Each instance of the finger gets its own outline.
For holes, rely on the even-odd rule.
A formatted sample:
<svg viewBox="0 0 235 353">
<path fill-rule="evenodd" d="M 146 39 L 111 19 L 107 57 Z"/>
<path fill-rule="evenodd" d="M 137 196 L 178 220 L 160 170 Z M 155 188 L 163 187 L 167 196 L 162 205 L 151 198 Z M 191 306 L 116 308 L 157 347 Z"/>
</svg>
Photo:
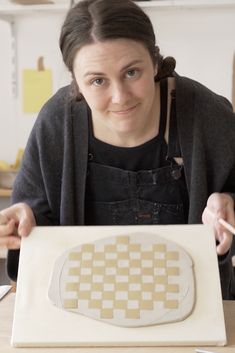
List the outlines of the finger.
<svg viewBox="0 0 235 353">
<path fill-rule="evenodd" d="M 10 250 L 15 250 L 20 248 L 21 240 L 21 238 L 13 235 L 9 236 L 0 238 L 0 247 L 5 247 Z"/>
<path fill-rule="evenodd" d="M 18 227 L 18 232 L 19 236 L 23 236 L 24 237 L 29 235 L 32 229 L 32 227 L 36 225 L 35 219 L 32 211 L 31 208 L 26 205 L 19 204 L 18 213 L 19 224 Z"/>
<path fill-rule="evenodd" d="M 216 215 L 209 207 L 206 207 L 203 213 L 203 215 L 202 220 L 204 224 L 209 224 L 214 227 L 215 236 L 217 240 L 221 241 L 220 237 L 220 233 L 221 235 L 223 233 L 224 229 L 220 224 Z"/>
<path fill-rule="evenodd" d="M 227 213 L 225 217 L 225 220 L 233 226 L 235 225 L 235 214 L 233 205 L 229 207 L 227 207 Z"/>
<path fill-rule="evenodd" d="M 0 226 L 0 237 L 3 236 L 7 236 L 13 234 L 15 229 L 15 224 L 14 220 L 9 220 L 7 224 L 1 225 Z"/>
<path fill-rule="evenodd" d="M 204 210 L 202 215 L 202 219 L 205 219 L 205 221 L 207 220 L 214 221 L 215 216 L 213 212 L 210 210 L 208 206 L 206 206 Z"/>
<path fill-rule="evenodd" d="M 14 219 L 17 226 L 16 234 L 23 237 L 29 235 L 30 232 L 32 228 L 35 224 L 35 219 L 32 211 L 27 205 L 22 203 L 19 203 L 14 205 L 9 208 L 2 211 L 3 216 Z"/>
<path fill-rule="evenodd" d="M 235 234 L 234 229 L 235 219 L 234 215 L 234 211 L 232 208 L 228 207 L 227 208 L 225 212 L 221 212 L 221 216 L 217 219 L 217 223 L 216 225 L 217 231 L 219 235 L 219 239 L 224 237 L 224 233 L 229 234 L 229 237 L 232 237 L 232 234 Z"/>
<path fill-rule="evenodd" d="M 3 225 L 8 223 L 8 219 L 2 214 L 0 212 L 0 225 Z"/>
<path fill-rule="evenodd" d="M 217 210 L 217 214 L 212 212 L 207 206 L 204 211 L 205 212 L 207 216 L 207 221 L 209 216 L 209 218 L 211 222 L 214 226 L 216 233 L 216 238 L 220 241 L 222 241 L 223 236 L 223 232 L 227 231 L 228 230 L 233 234 L 232 225 L 230 228 L 232 229 L 228 229 L 228 225 L 229 226 L 233 224 L 234 224 L 234 210 L 229 207 L 225 210 L 227 211 L 221 210 Z M 224 220 L 226 219 L 227 221 Z"/>
<path fill-rule="evenodd" d="M 225 232 L 223 232 L 223 234 L 219 236 L 219 242 L 220 242 L 217 246 L 217 254 L 219 255 L 223 255 L 227 252 L 228 252 L 231 246 L 232 240 L 232 235 Z"/>
<path fill-rule="evenodd" d="M 21 203 L 17 203 L 1 211 L 1 215 L 9 220 L 10 219 L 14 219 L 17 224 L 19 222 L 21 218 L 23 218 L 27 217 L 27 208 L 25 204 Z"/>
<path fill-rule="evenodd" d="M 24 237 L 28 236 L 34 224 L 33 225 L 31 220 L 30 220 L 26 217 L 22 219 L 21 220 L 18 227 L 18 235 L 22 237 Z"/>
</svg>

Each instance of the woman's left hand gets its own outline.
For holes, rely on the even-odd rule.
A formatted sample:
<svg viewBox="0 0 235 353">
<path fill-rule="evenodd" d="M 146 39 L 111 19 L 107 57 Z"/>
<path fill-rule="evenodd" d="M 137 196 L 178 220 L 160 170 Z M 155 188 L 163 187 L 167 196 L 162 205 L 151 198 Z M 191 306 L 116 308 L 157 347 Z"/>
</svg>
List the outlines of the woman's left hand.
<svg viewBox="0 0 235 353">
<path fill-rule="evenodd" d="M 232 197 L 228 194 L 222 193 L 214 193 L 210 195 L 207 201 L 207 206 L 204 210 L 202 217 L 202 221 L 204 224 L 213 225 L 215 232 L 215 236 L 219 243 L 217 246 L 217 255 L 224 255 L 230 249 L 232 242 L 233 234 L 223 227 L 218 221 L 220 217 L 233 226 L 235 226 L 234 201 Z M 214 215 L 212 217 L 211 211 Z"/>
</svg>

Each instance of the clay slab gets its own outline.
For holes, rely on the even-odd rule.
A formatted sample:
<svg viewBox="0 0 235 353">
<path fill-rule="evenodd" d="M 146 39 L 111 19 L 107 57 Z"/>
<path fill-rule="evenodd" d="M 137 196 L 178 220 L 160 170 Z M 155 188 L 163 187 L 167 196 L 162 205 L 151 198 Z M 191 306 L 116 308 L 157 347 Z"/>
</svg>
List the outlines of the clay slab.
<svg viewBox="0 0 235 353">
<path fill-rule="evenodd" d="M 167 226 L 119 226 L 59 227 L 36 227 L 28 238 L 23 238 L 20 259 L 16 298 L 12 336 L 12 345 L 16 347 L 109 346 L 153 346 L 216 345 L 221 346 L 226 344 L 226 336 L 216 251 L 213 230 L 203 225 L 171 225 Z M 105 237 L 117 236 L 136 232 L 142 232 L 160 236 L 173 241 L 184 249 L 190 256 L 194 264 L 196 291 L 196 301 L 192 314 L 182 321 L 168 324 L 139 327 L 120 327 L 112 325 L 81 315 L 74 314 L 64 310 L 60 310 L 52 304 L 48 297 L 48 290 L 51 278 L 52 269 L 57 258 L 66 250 L 79 245 L 96 241 Z"/>
</svg>

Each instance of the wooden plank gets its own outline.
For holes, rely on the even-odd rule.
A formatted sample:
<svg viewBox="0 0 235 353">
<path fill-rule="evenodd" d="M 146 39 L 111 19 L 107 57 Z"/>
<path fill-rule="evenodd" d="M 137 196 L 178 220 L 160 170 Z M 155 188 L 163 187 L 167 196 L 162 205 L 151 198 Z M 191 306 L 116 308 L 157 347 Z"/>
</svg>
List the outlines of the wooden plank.
<svg viewBox="0 0 235 353">
<path fill-rule="evenodd" d="M 0 197 L 11 197 L 12 191 L 11 189 L 0 189 Z"/>
</svg>

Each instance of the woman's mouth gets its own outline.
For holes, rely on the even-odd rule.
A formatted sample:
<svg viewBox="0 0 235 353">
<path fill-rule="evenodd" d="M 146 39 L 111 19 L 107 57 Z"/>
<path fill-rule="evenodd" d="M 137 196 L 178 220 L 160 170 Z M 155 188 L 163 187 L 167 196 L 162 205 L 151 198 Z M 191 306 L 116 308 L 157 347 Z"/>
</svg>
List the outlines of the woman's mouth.
<svg viewBox="0 0 235 353">
<path fill-rule="evenodd" d="M 131 107 L 118 110 L 112 110 L 111 112 L 115 114 L 122 115 L 127 115 L 133 112 L 136 108 L 138 104 L 135 105 Z"/>
</svg>

